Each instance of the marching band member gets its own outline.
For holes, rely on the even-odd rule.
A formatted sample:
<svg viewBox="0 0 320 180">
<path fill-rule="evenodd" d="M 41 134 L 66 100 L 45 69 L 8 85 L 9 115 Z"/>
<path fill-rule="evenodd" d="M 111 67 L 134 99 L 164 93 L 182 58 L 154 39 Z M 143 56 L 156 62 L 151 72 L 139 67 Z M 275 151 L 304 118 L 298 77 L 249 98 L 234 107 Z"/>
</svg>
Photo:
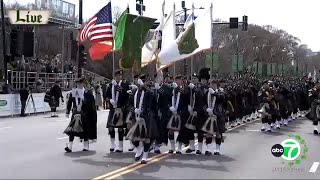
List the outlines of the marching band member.
<svg viewBox="0 0 320 180">
<path fill-rule="evenodd" d="M 123 140 L 125 132 L 124 133 L 124 128 L 126 128 L 126 124 L 125 121 L 127 113 L 126 110 L 126 106 L 128 101 L 129 95 L 127 92 L 129 90 L 129 86 L 130 84 L 124 80 L 122 80 L 122 76 L 123 72 L 121 69 L 114 72 L 114 78 L 109 86 L 107 90 L 107 96 L 111 105 L 109 114 L 108 118 L 107 127 L 109 131 L 109 134 L 111 138 L 111 145 L 110 152 L 114 152 L 122 153 L 123 151 Z M 118 128 L 118 140 L 119 140 L 117 149 L 115 150 L 116 146 L 115 139 L 115 128 Z"/>
<path fill-rule="evenodd" d="M 187 103 L 183 85 L 182 75 L 178 75 L 175 77 L 175 81 L 172 85 L 173 87 L 171 101 L 171 107 L 168 109 L 170 110 L 172 114 L 167 126 L 169 130 L 169 139 L 171 147 L 171 148 L 168 153 L 172 153 L 175 151 L 175 147 L 174 132 L 179 132 L 179 134 L 177 138 L 178 144 L 178 148 L 176 152 L 176 154 L 181 154 L 182 148 L 182 143 L 187 144 L 189 139 L 186 136 L 187 127 L 186 129 L 185 126 L 184 126 L 188 117 L 188 112 L 186 103 Z"/>
<path fill-rule="evenodd" d="M 72 110 L 71 122 L 67 128 L 64 132 L 69 136 L 69 143 L 67 143 L 67 147 L 65 149 L 66 153 L 72 152 L 73 141 L 75 136 L 80 138 L 84 140 L 83 142 L 84 148 L 83 146 L 83 151 L 89 151 L 89 140 L 96 140 L 97 124 L 96 120 L 92 117 L 96 114 L 95 101 L 93 94 L 84 88 L 84 84 L 85 78 L 81 78 L 76 81 L 77 85 L 77 88 L 73 88 L 71 93 L 68 96 L 67 108 L 66 117 L 69 118 L 70 112 Z"/>
<path fill-rule="evenodd" d="M 138 85 L 138 89 L 135 93 L 133 102 L 134 106 L 134 119 L 133 126 L 127 134 L 127 138 L 132 141 L 136 148 L 135 161 L 139 161 L 142 155 L 141 163 L 146 165 L 148 158 L 148 153 L 150 148 L 151 140 L 154 136 L 153 134 L 155 130 L 156 124 L 155 120 L 153 118 L 153 111 L 152 113 L 154 95 L 152 91 L 145 85 L 146 81 L 146 75 L 142 74 L 137 81 Z"/>
<path fill-rule="evenodd" d="M 167 125 L 169 121 L 170 117 L 170 111 L 169 109 L 171 105 L 172 88 L 169 82 L 170 79 L 169 74 L 166 73 L 163 78 L 163 82 L 159 84 L 155 84 L 155 87 L 157 90 L 156 98 L 158 103 L 157 122 L 157 123 L 159 130 L 159 135 L 156 140 L 154 152 L 158 154 L 161 153 L 160 148 L 162 144 L 168 145 L 168 132 Z"/>
</svg>

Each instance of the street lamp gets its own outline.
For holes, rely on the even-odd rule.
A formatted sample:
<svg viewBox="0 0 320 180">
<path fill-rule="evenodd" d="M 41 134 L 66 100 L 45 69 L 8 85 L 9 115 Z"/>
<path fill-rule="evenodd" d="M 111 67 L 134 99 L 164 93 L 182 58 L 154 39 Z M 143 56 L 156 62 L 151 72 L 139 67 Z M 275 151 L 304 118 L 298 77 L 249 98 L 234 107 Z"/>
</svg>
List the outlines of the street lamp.
<svg viewBox="0 0 320 180">
<path fill-rule="evenodd" d="M 4 8 L 4 4 L 3 0 L 1 0 L 1 12 L 2 28 L 2 35 L 3 51 L 3 74 L 5 82 L 6 84 L 7 82 L 7 63 L 6 48 L 7 50 L 6 46 L 5 29 L 5 25 Z"/>
</svg>

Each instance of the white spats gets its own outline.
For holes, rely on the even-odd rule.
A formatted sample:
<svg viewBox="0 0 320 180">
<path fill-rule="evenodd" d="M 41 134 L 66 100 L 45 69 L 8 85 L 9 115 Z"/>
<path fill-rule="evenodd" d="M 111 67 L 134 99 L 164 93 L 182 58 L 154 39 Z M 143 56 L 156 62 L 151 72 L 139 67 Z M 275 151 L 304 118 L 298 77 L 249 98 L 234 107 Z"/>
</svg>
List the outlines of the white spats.
<svg viewBox="0 0 320 180">
<path fill-rule="evenodd" d="M 286 118 L 283 122 L 284 126 L 287 126 L 288 124 L 288 120 Z"/>
<path fill-rule="evenodd" d="M 276 121 L 276 128 L 279 129 L 280 129 L 280 121 Z"/>
<path fill-rule="evenodd" d="M 175 141 L 174 140 L 170 140 L 171 149 L 169 150 L 175 151 Z"/>
<path fill-rule="evenodd" d="M 182 143 L 180 141 L 178 144 L 178 150 L 176 151 L 181 152 L 182 152 Z"/>
<path fill-rule="evenodd" d="M 140 157 L 143 152 L 143 146 L 141 142 L 137 148 L 136 146 L 136 151 L 135 158 L 136 158 Z"/>
<path fill-rule="evenodd" d="M 212 148 L 212 143 L 208 144 L 207 145 L 207 150 L 205 151 L 212 152 L 213 146 Z"/>
<path fill-rule="evenodd" d="M 198 143 L 198 148 L 197 151 L 198 149 L 201 153 L 203 148 L 203 143 L 201 142 L 202 143 Z"/>
<path fill-rule="evenodd" d="M 122 151 L 123 151 L 123 141 L 119 141 L 119 144 L 117 150 Z"/>
<path fill-rule="evenodd" d="M 111 149 L 115 149 L 116 145 L 115 143 L 115 139 L 113 138 L 111 138 Z"/>
<path fill-rule="evenodd" d="M 189 143 L 190 144 L 189 149 L 191 150 L 195 150 L 195 141 L 194 140 L 190 140 Z"/>
<path fill-rule="evenodd" d="M 85 141 L 83 142 L 84 148 L 83 149 L 87 151 L 89 151 L 89 141 Z"/>
<path fill-rule="evenodd" d="M 220 149 L 221 145 L 217 144 L 216 145 L 215 153 L 220 153 Z"/>
<path fill-rule="evenodd" d="M 271 125 L 269 124 L 267 124 L 267 131 L 270 132 L 271 132 Z"/>
<path fill-rule="evenodd" d="M 265 131 L 267 128 L 267 123 L 263 123 L 261 130 L 261 131 Z"/>
</svg>

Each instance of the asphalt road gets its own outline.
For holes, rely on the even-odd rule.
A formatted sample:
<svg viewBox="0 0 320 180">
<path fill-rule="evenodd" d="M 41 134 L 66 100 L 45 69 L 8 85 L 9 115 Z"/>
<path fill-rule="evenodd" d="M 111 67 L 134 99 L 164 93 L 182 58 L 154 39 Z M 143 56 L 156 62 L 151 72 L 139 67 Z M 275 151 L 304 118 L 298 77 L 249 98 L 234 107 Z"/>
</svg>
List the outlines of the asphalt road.
<svg viewBox="0 0 320 180">
<path fill-rule="evenodd" d="M 62 133 L 69 122 L 62 114 L 57 118 L 51 118 L 49 114 L 41 114 L 23 118 L 17 117 L 11 118 L 0 118 L 0 179 L 90 179 L 94 178 L 111 179 L 115 178 L 121 179 L 215 179 L 237 178 L 274 179 L 320 179 L 319 167 L 315 172 L 309 172 L 311 167 L 315 168 L 320 160 L 320 146 L 319 137 L 312 134 L 313 127 L 311 122 L 304 119 L 300 119 L 283 128 L 272 133 L 263 133 L 259 131 L 261 125 L 259 121 L 250 123 L 232 130 L 226 133 L 227 138 L 221 149 L 221 155 L 208 157 L 203 155 L 169 155 L 165 153 L 169 148 L 162 148 L 163 154 L 159 155 L 150 154 L 150 162 L 146 165 L 142 165 L 133 161 L 134 152 L 127 152 L 129 142 L 125 143 L 125 152 L 121 154 L 109 153 L 110 143 L 105 127 L 108 111 L 98 111 L 98 141 L 90 146 L 91 152 L 81 152 L 82 145 L 77 138 L 72 153 L 68 154 L 64 153 L 65 142 L 69 139 Z M 289 138 L 289 134 L 300 135 L 306 142 L 308 149 L 307 158 L 298 165 L 294 165 L 292 169 L 287 169 L 283 159 L 274 157 L 271 153 L 271 147 Z"/>
</svg>

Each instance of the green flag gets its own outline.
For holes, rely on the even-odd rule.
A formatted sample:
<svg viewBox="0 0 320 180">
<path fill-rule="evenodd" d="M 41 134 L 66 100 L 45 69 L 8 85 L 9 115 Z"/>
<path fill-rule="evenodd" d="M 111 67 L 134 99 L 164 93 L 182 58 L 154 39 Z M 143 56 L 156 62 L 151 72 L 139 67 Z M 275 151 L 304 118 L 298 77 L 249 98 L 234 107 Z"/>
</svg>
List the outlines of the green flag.
<svg viewBox="0 0 320 180">
<path fill-rule="evenodd" d="M 272 73 L 272 66 L 271 68 L 272 64 L 271 63 L 267 63 L 267 75 L 271 75 Z"/>
<path fill-rule="evenodd" d="M 262 75 L 263 71 L 263 63 L 262 62 L 258 62 L 257 64 L 258 68 L 257 66 L 258 70 L 258 74 L 261 75 Z"/>
<path fill-rule="evenodd" d="M 205 55 L 205 59 L 206 67 L 212 69 L 213 72 L 218 72 L 219 70 L 219 58 L 217 53 L 213 52 L 209 51 L 211 52 L 206 52 Z"/>
<path fill-rule="evenodd" d="M 132 67 L 135 60 L 141 66 L 141 47 L 143 46 L 145 37 L 147 33 L 152 26 L 156 19 L 140 16 L 138 17 L 134 15 L 126 13 L 127 9 L 121 16 L 116 24 L 118 25 L 115 35 L 115 49 L 120 50 L 121 48 L 122 53 L 122 57 L 120 63 L 120 67 L 127 69 Z"/>
<path fill-rule="evenodd" d="M 235 72 L 238 70 L 240 72 L 244 70 L 244 68 L 243 55 L 234 55 L 232 61 L 232 67 Z"/>
</svg>

